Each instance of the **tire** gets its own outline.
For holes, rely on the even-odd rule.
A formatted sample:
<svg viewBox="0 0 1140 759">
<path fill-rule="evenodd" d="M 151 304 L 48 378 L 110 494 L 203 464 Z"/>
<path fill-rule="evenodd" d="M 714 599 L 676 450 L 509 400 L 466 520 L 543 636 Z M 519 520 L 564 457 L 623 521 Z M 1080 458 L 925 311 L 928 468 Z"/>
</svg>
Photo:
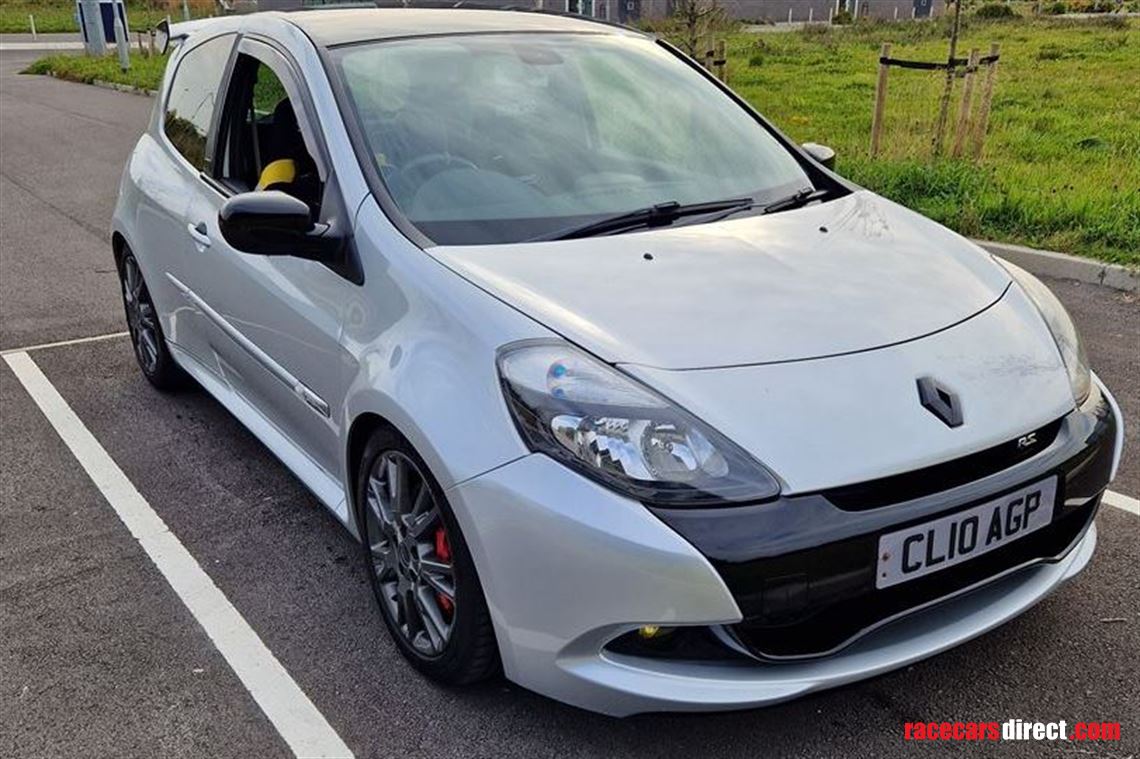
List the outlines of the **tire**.
<svg viewBox="0 0 1140 759">
<path fill-rule="evenodd" d="M 144 376 L 153 386 L 161 391 L 168 392 L 185 388 L 191 384 L 190 378 L 175 362 L 170 353 L 163 334 L 157 312 L 137 261 L 130 249 L 124 249 L 118 267 L 124 310 L 137 363 Z"/>
<path fill-rule="evenodd" d="M 356 486 L 362 553 L 373 594 L 390 635 L 404 657 L 428 678 L 446 685 L 468 685 L 497 674 L 500 665 L 497 644 L 481 585 L 462 532 L 438 483 L 412 446 L 392 429 L 384 427 L 373 432 L 361 459 Z M 450 571 L 441 569 L 450 561 Z"/>
</svg>

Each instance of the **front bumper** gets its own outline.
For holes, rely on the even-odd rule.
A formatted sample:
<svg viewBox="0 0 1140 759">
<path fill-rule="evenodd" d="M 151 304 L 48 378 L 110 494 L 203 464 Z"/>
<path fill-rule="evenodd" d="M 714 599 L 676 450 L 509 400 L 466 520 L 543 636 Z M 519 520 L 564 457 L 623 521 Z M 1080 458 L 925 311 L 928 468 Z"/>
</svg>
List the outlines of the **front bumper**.
<svg viewBox="0 0 1140 759">
<path fill-rule="evenodd" d="M 741 631 L 757 622 L 756 588 L 740 576 L 759 581 L 762 590 L 765 575 L 751 570 L 734 576 L 730 565 L 745 566 L 769 558 L 796 554 L 794 529 L 780 531 L 785 551 L 733 542 L 734 563 L 704 535 L 693 535 L 694 520 L 684 524 L 606 490 L 545 457 L 533 454 L 454 487 L 448 492 L 479 570 L 508 678 L 532 690 L 581 707 L 618 716 L 656 710 L 722 710 L 765 705 L 883 673 L 963 643 L 1022 613 L 1088 564 L 1096 544 L 1096 529 L 1092 518 L 1121 446 L 1119 411 L 1102 385 L 1096 397 L 1069 416 L 1047 448 L 1032 458 L 975 481 L 901 504 L 848 513 L 849 519 L 833 520 L 801 549 L 816 550 L 943 514 L 1055 471 L 1063 478 L 1057 518 L 1079 519 L 1062 548 L 994 571 L 980 580 L 966 578 L 947 586 L 948 591 L 866 621 L 818 655 L 778 661 L 760 654 Z M 642 625 L 699 626 L 731 631 L 745 656 L 726 650 L 723 659 L 662 658 L 619 653 L 606 645 Z"/>
</svg>

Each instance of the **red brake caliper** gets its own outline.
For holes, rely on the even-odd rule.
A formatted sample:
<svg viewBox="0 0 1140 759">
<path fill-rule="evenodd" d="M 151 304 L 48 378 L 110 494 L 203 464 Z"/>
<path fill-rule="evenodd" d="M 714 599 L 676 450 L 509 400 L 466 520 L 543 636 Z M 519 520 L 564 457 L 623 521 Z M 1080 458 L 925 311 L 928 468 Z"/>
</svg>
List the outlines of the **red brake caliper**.
<svg viewBox="0 0 1140 759">
<path fill-rule="evenodd" d="M 437 527 L 434 537 L 435 552 L 440 561 L 451 562 L 452 558 L 452 553 L 446 532 L 443 526 L 441 525 Z M 454 606 L 452 600 L 442 593 L 437 591 L 436 597 L 442 611 L 449 616 L 452 614 Z"/>
</svg>

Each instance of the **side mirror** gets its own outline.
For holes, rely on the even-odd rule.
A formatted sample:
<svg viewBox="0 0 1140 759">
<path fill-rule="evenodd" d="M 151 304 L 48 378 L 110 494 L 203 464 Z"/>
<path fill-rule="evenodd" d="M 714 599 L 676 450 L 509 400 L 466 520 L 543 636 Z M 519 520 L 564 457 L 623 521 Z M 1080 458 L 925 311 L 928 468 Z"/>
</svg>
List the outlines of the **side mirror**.
<svg viewBox="0 0 1140 759">
<path fill-rule="evenodd" d="M 802 143 L 802 148 L 813 158 L 829 170 L 834 170 L 836 161 L 836 152 L 827 146 L 811 142 Z"/>
<path fill-rule="evenodd" d="M 235 195 L 225 202 L 219 213 L 219 228 L 227 243 L 241 252 L 264 255 L 284 255 L 325 262 L 334 262 L 340 259 L 344 246 L 344 240 L 333 232 L 328 225 L 313 223 L 310 207 L 300 200 L 280 191 L 257 191 Z"/>
<path fill-rule="evenodd" d="M 155 27 L 153 32 L 155 49 L 159 55 L 165 55 L 168 50 L 171 36 L 170 27 L 170 20 L 167 18 L 159 22 Z"/>
</svg>

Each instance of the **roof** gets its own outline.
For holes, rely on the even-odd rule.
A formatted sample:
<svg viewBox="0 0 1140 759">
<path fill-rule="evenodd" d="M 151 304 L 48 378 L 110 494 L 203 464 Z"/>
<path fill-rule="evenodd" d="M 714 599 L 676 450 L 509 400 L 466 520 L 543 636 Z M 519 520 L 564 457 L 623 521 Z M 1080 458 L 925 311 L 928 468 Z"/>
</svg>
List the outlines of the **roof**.
<svg viewBox="0 0 1140 759">
<path fill-rule="evenodd" d="M 504 32 L 553 32 L 618 34 L 637 35 L 635 31 L 575 16 L 524 11 L 451 8 L 345 8 L 290 12 L 283 17 L 299 27 L 319 45 L 328 46 L 373 40 L 434 35 Z"/>
</svg>

